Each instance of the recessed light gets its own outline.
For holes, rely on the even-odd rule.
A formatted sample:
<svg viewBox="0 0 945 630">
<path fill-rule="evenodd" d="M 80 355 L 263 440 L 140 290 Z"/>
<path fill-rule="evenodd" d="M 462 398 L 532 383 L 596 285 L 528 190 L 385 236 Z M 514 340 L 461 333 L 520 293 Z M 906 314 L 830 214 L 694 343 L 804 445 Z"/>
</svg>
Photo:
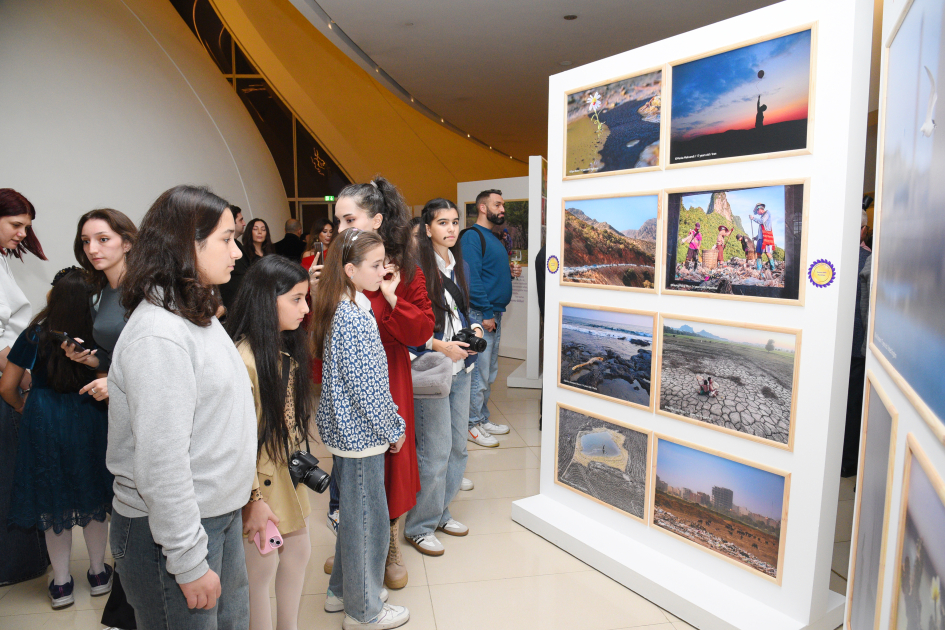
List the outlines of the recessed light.
<svg viewBox="0 0 945 630">
<path fill-rule="evenodd" d="M 560 61 L 559 64 L 561 66 L 568 66 L 572 65 L 572 62 L 567 60 L 563 60 L 565 61 Z"/>
<path fill-rule="evenodd" d="M 415 102 L 413 97 L 410 98 L 412 99 L 410 99 L 412 103 Z"/>
<path fill-rule="evenodd" d="M 573 14 L 569 14 L 569 15 L 562 16 L 564 20 L 571 21 L 576 20 L 578 16 Z"/>
<path fill-rule="evenodd" d="M 441 123 L 445 123 L 445 121 L 442 117 L 441 119 Z"/>
<path fill-rule="evenodd" d="M 379 72 L 379 67 L 377 67 L 375 68 L 376 72 L 380 73 Z"/>
<path fill-rule="evenodd" d="M 467 138 L 470 138 L 471 137 L 470 134 L 467 134 Z"/>
<path fill-rule="evenodd" d="M 331 20 L 328 24 L 328 28 L 331 29 L 332 29 L 332 24 Z"/>
<path fill-rule="evenodd" d="M 493 147 L 489 146 L 489 149 L 492 150 L 492 148 Z"/>
<path fill-rule="evenodd" d="M 509 158 L 512 159 L 513 159 L 513 156 L 510 155 Z"/>
</svg>

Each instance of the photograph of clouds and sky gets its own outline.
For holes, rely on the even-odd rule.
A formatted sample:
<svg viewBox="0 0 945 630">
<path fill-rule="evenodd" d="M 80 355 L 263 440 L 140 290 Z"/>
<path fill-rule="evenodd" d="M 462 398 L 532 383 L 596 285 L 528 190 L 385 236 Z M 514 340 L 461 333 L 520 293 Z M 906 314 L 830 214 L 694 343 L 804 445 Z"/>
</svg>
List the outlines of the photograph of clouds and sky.
<svg viewBox="0 0 945 630">
<path fill-rule="evenodd" d="M 811 31 L 807 30 L 674 66 L 672 72 L 671 128 L 670 164 L 744 156 L 803 149 L 807 147 L 807 125 L 810 94 Z"/>
</svg>

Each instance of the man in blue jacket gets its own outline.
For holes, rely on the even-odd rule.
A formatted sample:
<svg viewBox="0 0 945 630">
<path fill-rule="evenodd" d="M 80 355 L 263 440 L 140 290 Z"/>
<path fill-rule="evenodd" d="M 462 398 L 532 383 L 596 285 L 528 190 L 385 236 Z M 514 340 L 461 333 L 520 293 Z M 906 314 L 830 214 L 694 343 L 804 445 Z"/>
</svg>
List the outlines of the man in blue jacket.
<svg viewBox="0 0 945 630">
<path fill-rule="evenodd" d="M 496 380 L 498 369 L 498 353 L 501 334 L 501 320 L 512 295 L 512 278 L 521 274 L 521 268 L 510 264 L 508 253 L 502 243 L 492 232 L 493 228 L 505 223 L 505 208 L 501 191 L 493 189 L 480 192 L 476 199 L 478 215 L 477 222 L 461 236 L 463 256 L 469 267 L 470 320 L 482 324 L 488 348 L 480 354 L 473 371 L 470 396 L 469 441 L 488 447 L 498 447 L 498 441 L 492 434 L 509 434 L 509 426 L 491 423 L 488 403 L 492 383 Z"/>
</svg>

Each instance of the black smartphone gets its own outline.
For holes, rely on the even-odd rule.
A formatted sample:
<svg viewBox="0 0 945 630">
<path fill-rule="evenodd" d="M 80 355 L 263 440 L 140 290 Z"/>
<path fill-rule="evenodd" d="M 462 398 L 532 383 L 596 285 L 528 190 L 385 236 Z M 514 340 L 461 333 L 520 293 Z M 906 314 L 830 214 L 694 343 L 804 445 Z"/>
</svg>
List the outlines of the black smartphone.
<svg viewBox="0 0 945 630">
<path fill-rule="evenodd" d="M 50 330 L 50 334 L 61 342 L 65 342 L 74 345 L 77 351 L 81 352 L 87 349 L 66 333 L 58 331 Z"/>
</svg>

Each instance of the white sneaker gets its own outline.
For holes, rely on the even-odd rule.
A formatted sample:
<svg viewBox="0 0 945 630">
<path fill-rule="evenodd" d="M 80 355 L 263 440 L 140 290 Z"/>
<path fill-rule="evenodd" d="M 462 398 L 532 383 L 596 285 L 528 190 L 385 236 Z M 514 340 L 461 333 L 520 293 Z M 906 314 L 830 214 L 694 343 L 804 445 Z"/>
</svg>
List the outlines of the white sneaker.
<svg viewBox="0 0 945 630">
<path fill-rule="evenodd" d="M 499 443 L 497 439 L 481 430 L 477 424 L 468 430 L 469 435 L 468 440 L 484 447 L 497 447 Z"/>
<path fill-rule="evenodd" d="M 510 433 L 510 429 L 507 425 L 495 424 L 490 421 L 484 423 L 480 423 L 480 427 L 485 430 L 488 434 L 493 435 L 502 435 Z"/>
<path fill-rule="evenodd" d="M 343 630 L 353 630 L 357 629 L 368 630 L 383 630 L 400 627 L 408 622 L 409 618 L 409 610 L 405 607 L 392 605 L 385 603 L 381 611 L 375 618 L 368 622 L 364 623 L 359 622 L 350 616 L 346 615 L 342 625 Z"/>
<path fill-rule="evenodd" d="M 327 513 L 327 517 L 326 522 L 327 526 L 332 532 L 337 537 L 339 522 L 339 510 L 335 510 L 335 511 Z"/>
<path fill-rule="evenodd" d="M 454 536 L 466 536 L 469 532 L 469 528 L 456 520 L 451 518 L 444 524 L 439 526 L 437 529 L 447 534 Z"/>
<path fill-rule="evenodd" d="M 460 491 L 470 491 L 474 489 L 474 482 L 467 478 L 463 478 L 461 484 Z"/>
<path fill-rule="evenodd" d="M 407 541 L 420 552 L 425 555 L 434 556 L 440 556 L 444 554 L 445 550 L 442 544 L 433 533 L 427 533 L 416 536 L 406 537 Z"/>
<path fill-rule="evenodd" d="M 324 607 L 325 611 L 330 613 L 343 611 L 344 609 L 343 599 L 334 595 L 330 589 L 327 592 L 327 598 Z M 389 592 L 387 589 L 382 587 L 380 594 L 382 601 L 386 603 L 389 597 Z"/>
</svg>

